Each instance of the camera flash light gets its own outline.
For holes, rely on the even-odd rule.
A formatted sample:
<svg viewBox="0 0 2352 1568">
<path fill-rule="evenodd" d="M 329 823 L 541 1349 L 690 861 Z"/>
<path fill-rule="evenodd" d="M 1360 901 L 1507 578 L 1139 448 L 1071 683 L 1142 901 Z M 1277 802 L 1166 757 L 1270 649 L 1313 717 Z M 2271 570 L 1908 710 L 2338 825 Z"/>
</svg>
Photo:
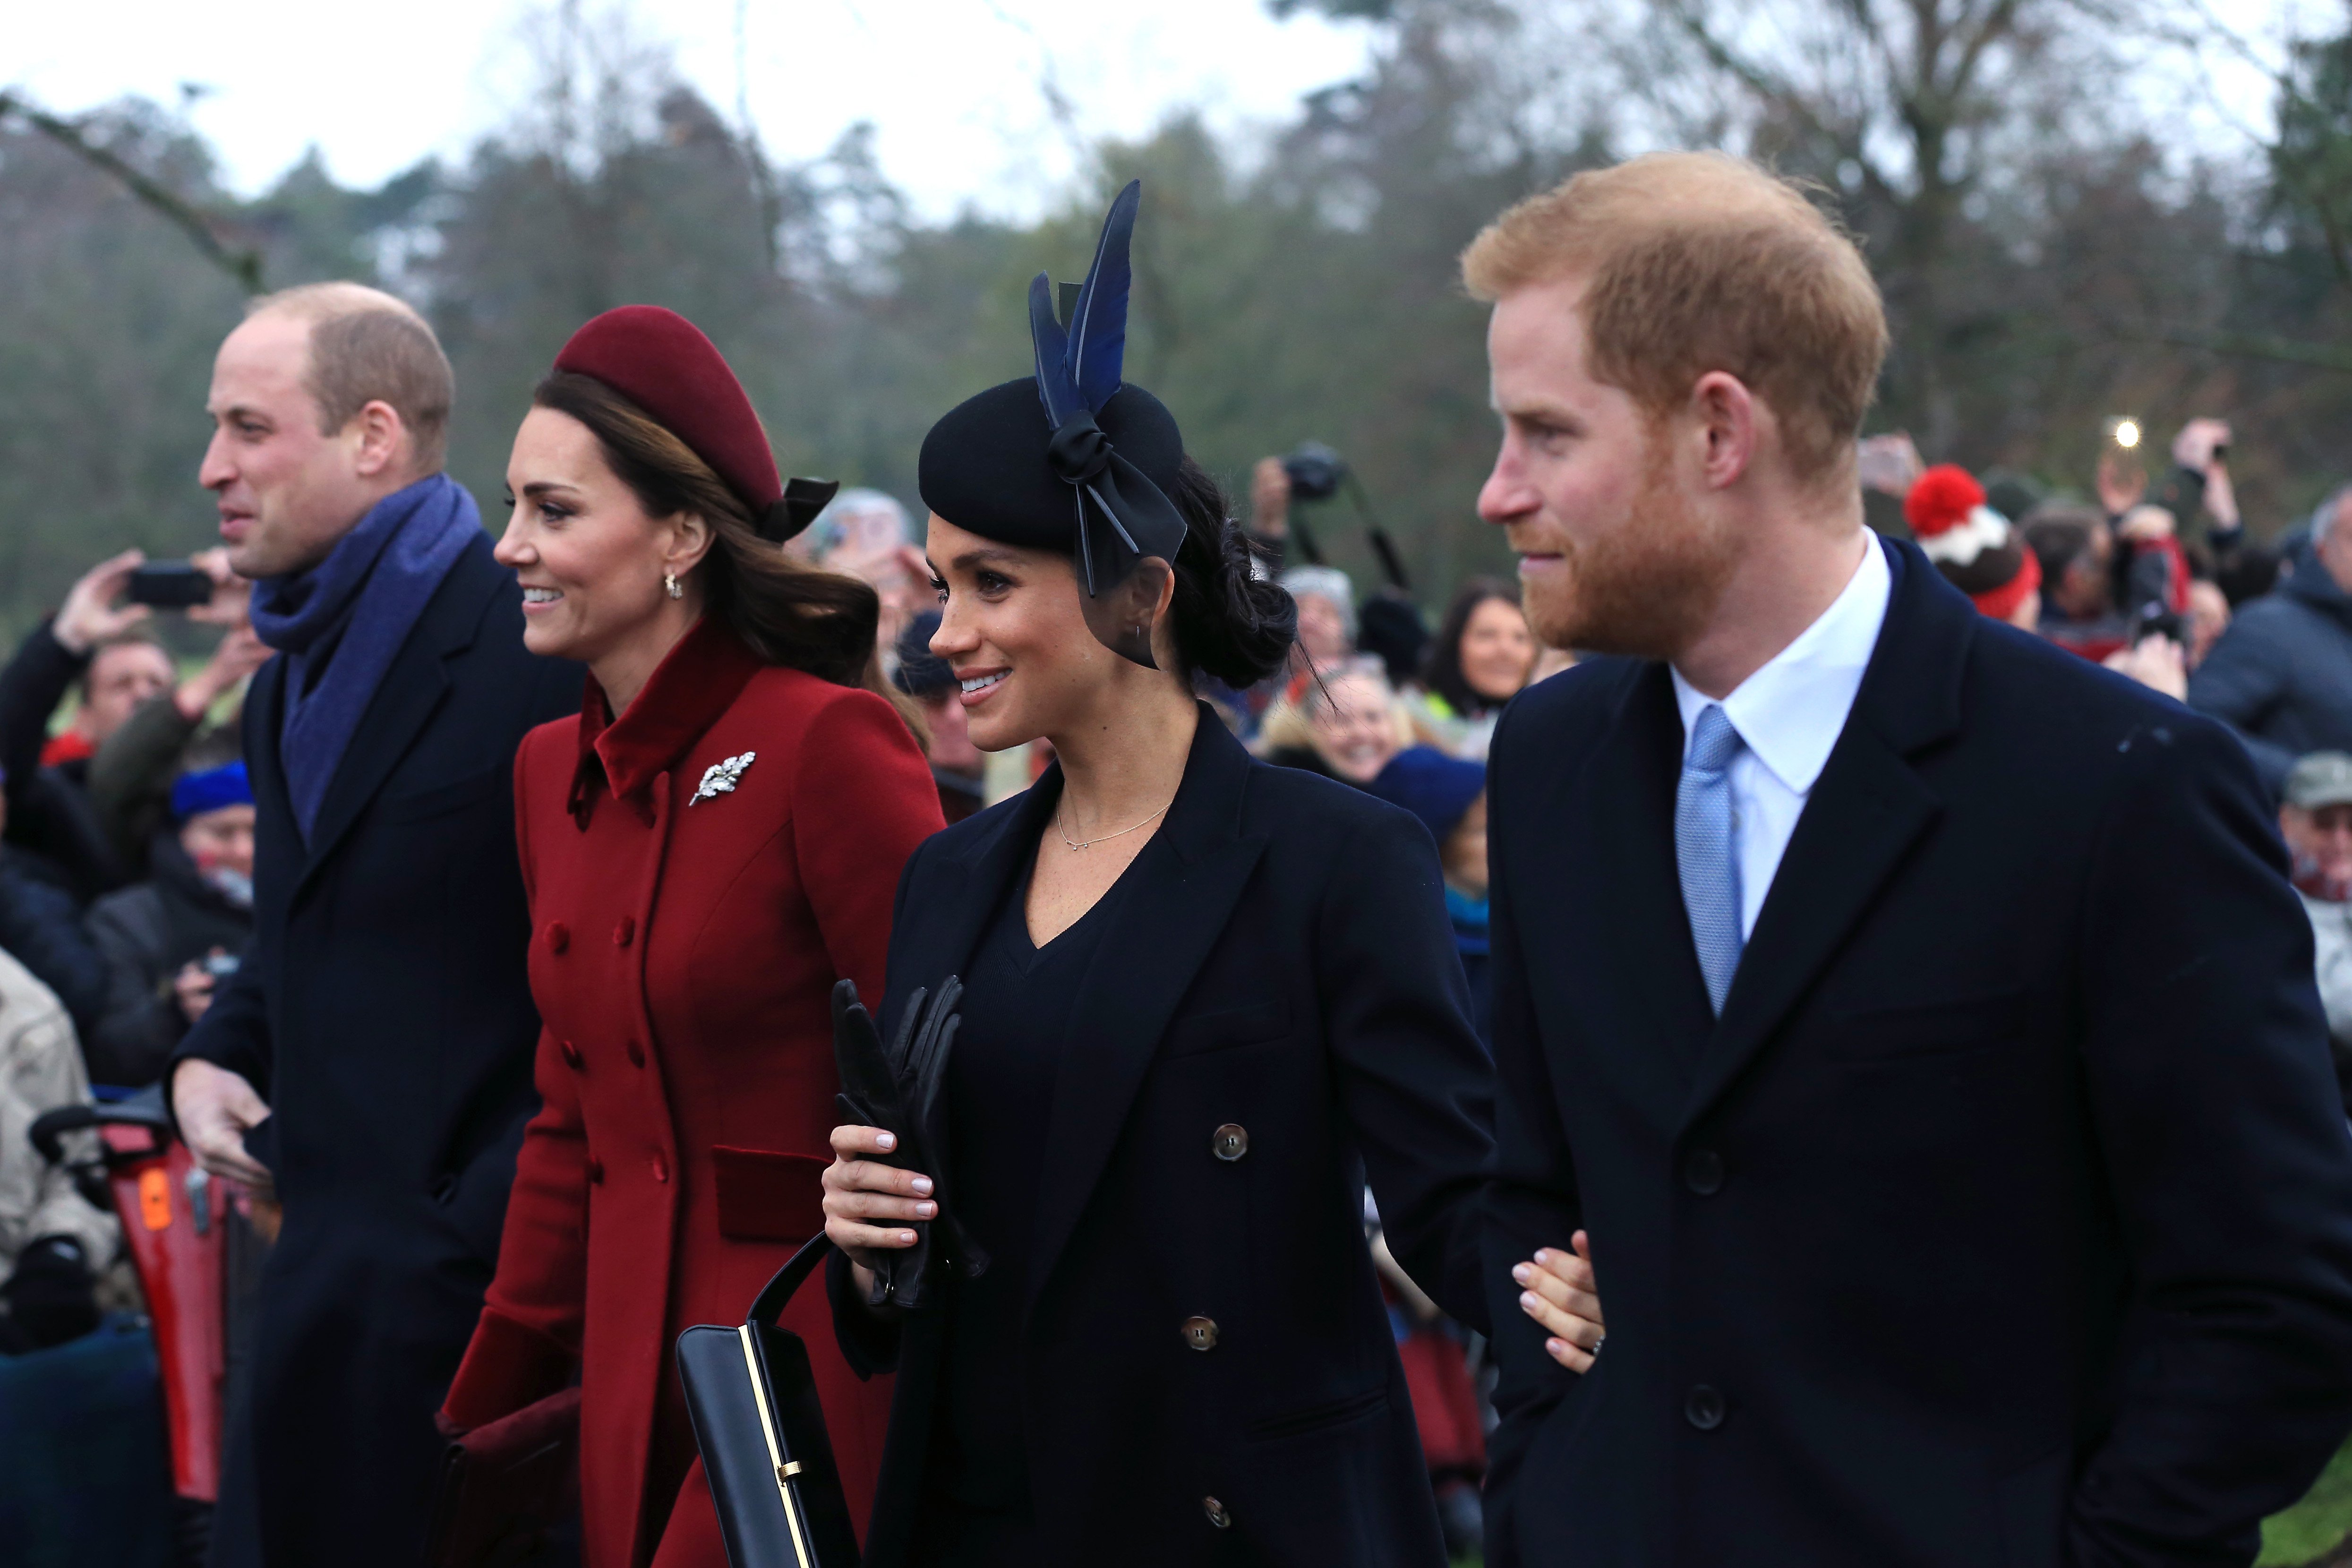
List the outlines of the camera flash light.
<svg viewBox="0 0 2352 1568">
<path fill-rule="evenodd" d="M 2114 440 L 2118 447 L 2127 449 L 2136 447 L 2140 441 L 2141 430 L 2137 423 L 2130 419 L 2124 419 L 2117 422 L 2114 433 Z"/>
</svg>

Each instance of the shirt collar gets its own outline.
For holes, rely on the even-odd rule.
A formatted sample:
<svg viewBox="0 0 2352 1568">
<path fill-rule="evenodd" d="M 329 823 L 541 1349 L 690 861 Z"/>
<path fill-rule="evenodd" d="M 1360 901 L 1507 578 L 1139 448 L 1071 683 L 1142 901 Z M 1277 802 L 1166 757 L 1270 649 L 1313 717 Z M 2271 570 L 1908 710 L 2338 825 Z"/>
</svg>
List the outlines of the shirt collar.
<svg viewBox="0 0 2352 1568">
<path fill-rule="evenodd" d="M 579 722 L 579 752 L 572 799 L 572 810 L 584 825 L 597 784 L 604 783 L 616 798 L 626 800 L 647 790 L 660 773 L 672 768 L 725 712 L 761 667 L 760 659 L 728 629 L 706 615 L 671 648 L 628 709 L 615 720 L 602 688 L 590 677 Z"/>
<path fill-rule="evenodd" d="M 1807 795 L 1822 770 L 1845 723 L 1879 637 L 1891 595 L 1891 573 L 1875 534 L 1868 534 L 1868 546 L 1844 589 L 1811 625 L 1722 700 L 1725 716 L 1759 763 L 1793 794 Z M 1687 744 L 1698 714 L 1713 700 L 1673 670 L 1672 679 Z"/>
</svg>

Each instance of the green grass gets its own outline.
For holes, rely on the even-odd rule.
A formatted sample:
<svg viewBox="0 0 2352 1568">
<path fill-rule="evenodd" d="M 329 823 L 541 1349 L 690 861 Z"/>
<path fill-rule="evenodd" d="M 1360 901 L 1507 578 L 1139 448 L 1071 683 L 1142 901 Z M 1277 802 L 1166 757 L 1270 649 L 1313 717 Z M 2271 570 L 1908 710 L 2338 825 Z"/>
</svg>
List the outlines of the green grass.
<svg viewBox="0 0 2352 1568">
<path fill-rule="evenodd" d="M 2326 1560 L 2352 1535 L 2352 1445 L 2348 1445 L 2332 1459 L 2308 1495 L 2296 1506 L 2265 1521 L 2263 1531 L 2263 1546 L 2256 1568 L 2299 1568 Z"/>
</svg>

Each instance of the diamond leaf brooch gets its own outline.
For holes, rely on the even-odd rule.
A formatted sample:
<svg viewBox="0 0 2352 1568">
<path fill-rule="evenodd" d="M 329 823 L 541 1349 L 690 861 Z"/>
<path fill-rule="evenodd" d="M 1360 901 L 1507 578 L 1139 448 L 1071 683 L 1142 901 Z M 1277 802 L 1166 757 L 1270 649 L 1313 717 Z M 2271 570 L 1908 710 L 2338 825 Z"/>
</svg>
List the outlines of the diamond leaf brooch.
<svg viewBox="0 0 2352 1568">
<path fill-rule="evenodd" d="M 694 795 L 689 801 L 689 806 L 705 799 L 734 792 L 739 779 L 756 759 L 756 752 L 747 752 L 715 763 L 706 770 Z"/>
</svg>

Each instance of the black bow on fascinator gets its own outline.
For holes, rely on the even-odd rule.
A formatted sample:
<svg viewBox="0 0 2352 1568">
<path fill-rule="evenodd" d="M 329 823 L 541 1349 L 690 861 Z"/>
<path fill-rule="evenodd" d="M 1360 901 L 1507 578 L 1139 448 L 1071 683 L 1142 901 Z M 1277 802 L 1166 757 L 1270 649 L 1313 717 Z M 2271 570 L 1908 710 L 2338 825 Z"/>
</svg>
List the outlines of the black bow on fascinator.
<svg viewBox="0 0 2352 1568">
<path fill-rule="evenodd" d="M 802 533 L 824 509 L 840 489 L 840 481 L 797 477 L 787 479 L 782 496 L 769 505 L 754 523 L 758 535 L 768 542 L 782 544 Z"/>
<path fill-rule="evenodd" d="M 919 480 L 927 506 L 956 526 L 1004 543 L 1064 551 L 1075 556 L 1085 618 L 1099 641 L 1137 664 L 1157 668 L 1149 641 L 1151 617 L 1187 528 L 1169 495 L 1183 459 L 1182 441 L 1172 416 L 1149 392 L 1121 380 L 1131 273 L 1129 251 L 1140 198 L 1140 182 L 1130 182 L 1110 206 L 1087 279 L 1071 291 L 1066 321 L 1056 317 L 1055 288 L 1045 273 L 1032 280 L 1029 298 L 1034 370 L 1029 381 L 1006 383 L 969 399 L 940 420 L 925 439 Z"/>
</svg>

